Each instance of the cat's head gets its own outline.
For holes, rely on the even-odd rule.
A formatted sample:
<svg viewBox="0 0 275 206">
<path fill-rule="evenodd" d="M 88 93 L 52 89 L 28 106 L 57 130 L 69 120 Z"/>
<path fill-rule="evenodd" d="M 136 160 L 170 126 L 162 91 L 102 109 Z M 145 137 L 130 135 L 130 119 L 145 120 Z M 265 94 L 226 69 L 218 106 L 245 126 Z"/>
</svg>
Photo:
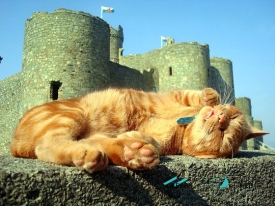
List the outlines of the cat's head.
<svg viewBox="0 0 275 206">
<path fill-rule="evenodd" d="M 195 119 L 186 129 L 184 137 L 182 146 L 183 154 L 204 158 L 233 157 L 237 152 L 240 146 L 245 140 L 256 137 L 261 136 L 268 133 L 255 128 L 251 126 L 246 122 L 245 117 L 241 111 L 234 106 L 228 104 L 226 105 L 218 105 L 213 107 L 207 106 L 203 107 L 198 114 Z"/>
</svg>

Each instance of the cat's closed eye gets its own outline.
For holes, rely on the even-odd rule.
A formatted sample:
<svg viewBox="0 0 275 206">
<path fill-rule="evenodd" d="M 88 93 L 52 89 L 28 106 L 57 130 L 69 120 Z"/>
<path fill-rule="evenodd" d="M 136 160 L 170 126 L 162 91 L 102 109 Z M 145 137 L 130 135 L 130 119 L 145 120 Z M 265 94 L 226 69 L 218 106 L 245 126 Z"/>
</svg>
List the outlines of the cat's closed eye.
<svg viewBox="0 0 275 206">
<path fill-rule="evenodd" d="M 238 117 L 240 114 L 238 113 L 236 114 L 235 114 L 231 116 L 230 115 L 230 119 L 234 119 Z"/>
</svg>

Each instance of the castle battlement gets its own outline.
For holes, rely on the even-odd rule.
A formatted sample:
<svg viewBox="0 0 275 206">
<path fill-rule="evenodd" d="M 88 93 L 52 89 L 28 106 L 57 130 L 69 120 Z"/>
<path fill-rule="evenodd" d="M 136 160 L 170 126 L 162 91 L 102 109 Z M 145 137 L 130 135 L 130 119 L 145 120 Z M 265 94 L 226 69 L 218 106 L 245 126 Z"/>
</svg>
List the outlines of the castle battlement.
<svg viewBox="0 0 275 206">
<path fill-rule="evenodd" d="M 232 64 L 232 61 L 228 59 L 223 58 L 214 56 L 214 57 L 211 58 L 211 62 L 214 62 L 212 63 L 217 62 L 221 62 L 229 64 Z"/>
<path fill-rule="evenodd" d="M 117 30 L 115 29 L 111 26 L 110 27 L 110 36 L 112 37 L 116 37 L 120 39 L 122 42 L 124 39 L 123 28 L 119 25 Z"/>
</svg>

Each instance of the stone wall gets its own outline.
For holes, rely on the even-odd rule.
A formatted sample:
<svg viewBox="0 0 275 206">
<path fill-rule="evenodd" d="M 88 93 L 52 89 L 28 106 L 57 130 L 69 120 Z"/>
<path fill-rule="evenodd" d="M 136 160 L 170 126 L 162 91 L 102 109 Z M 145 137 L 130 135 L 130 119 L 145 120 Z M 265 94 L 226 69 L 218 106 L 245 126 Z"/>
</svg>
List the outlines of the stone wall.
<svg viewBox="0 0 275 206">
<path fill-rule="evenodd" d="M 109 62 L 109 68 L 110 78 L 109 87 L 124 88 L 131 88 L 139 90 L 146 90 L 146 83 L 143 74 L 141 73 L 137 70 L 129 68 L 113 62 Z"/>
<path fill-rule="evenodd" d="M 130 171 L 123 167 L 114 166 L 110 166 L 105 170 L 92 174 L 88 174 L 72 167 L 59 166 L 30 159 L 14 158 L 9 155 L 1 155 L 0 168 L 0 205 L 107 205 L 174 205 L 179 206 L 183 205 L 194 206 L 215 205 L 262 206 L 269 206 L 275 204 L 275 171 L 274 167 L 275 161 L 275 154 L 270 152 L 240 152 L 234 159 L 202 159 L 185 156 L 170 156 L 162 157 L 160 164 L 151 170 L 141 171 Z M 168 184 L 163 184 L 173 178 L 177 179 Z M 180 184 L 181 180 L 186 182 Z"/>
<path fill-rule="evenodd" d="M 0 98 L 0 112 L 1 116 L 0 121 L 0 145 L 1 149 L 0 150 L 0 154 L 3 153 L 7 152 L 9 149 L 9 144 L 13 134 L 14 129 L 17 124 L 20 117 L 19 112 L 21 101 L 21 87 L 22 89 L 21 82 L 21 73 L 20 73 L 12 75 L 12 76 L 1 81 L 0 82 L 0 89 L 1 93 Z"/>
</svg>

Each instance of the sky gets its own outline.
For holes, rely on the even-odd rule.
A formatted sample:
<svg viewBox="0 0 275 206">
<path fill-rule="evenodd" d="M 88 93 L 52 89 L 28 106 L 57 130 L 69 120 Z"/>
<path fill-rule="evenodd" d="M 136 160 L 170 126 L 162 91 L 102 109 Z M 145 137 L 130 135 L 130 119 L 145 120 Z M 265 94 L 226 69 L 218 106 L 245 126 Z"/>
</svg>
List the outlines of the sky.
<svg viewBox="0 0 275 206">
<path fill-rule="evenodd" d="M 83 11 L 100 17 L 100 6 L 114 7 L 115 13 L 103 13 L 103 19 L 115 29 L 121 24 L 124 32 L 123 55 L 147 53 L 151 50 L 160 48 L 160 36 L 175 38 L 175 43 L 186 42 L 197 42 L 201 44 L 209 44 L 211 58 L 215 56 L 232 60 L 233 66 L 235 97 L 247 97 L 251 99 L 252 109 L 252 115 L 255 120 L 262 120 L 264 130 L 271 134 L 264 136 L 264 142 L 275 149 L 275 127 L 273 123 L 275 116 L 274 107 L 275 97 L 275 0 L 269 0 L 157 0 L 42 0 L 0 0 L 0 55 L 3 59 L 0 65 L 0 80 L 4 79 L 21 71 L 25 21 L 35 12 L 45 11 L 50 13 L 59 8 L 64 8 L 72 10 Z"/>
</svg>

